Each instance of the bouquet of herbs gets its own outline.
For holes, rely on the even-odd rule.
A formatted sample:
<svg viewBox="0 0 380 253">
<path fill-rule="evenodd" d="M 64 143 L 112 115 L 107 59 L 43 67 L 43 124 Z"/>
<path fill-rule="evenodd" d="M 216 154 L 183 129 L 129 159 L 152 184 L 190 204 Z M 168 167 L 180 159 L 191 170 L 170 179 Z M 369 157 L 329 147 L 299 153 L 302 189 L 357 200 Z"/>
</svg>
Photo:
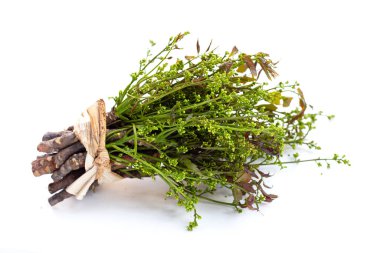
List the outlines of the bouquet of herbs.
<svg viewBox="0 0 380 253">
<path fill-rule="evenodd" d="M 108 151 L 112 172 L 127 178 L 160 177 L 169 187 L 166 197 L 175 198 L 180 206 L 193 213 L 195 219 L 187 225 L 190 231 L 197 225 L 197 221 L 200 217 L 196 209 L 196 205 L 200 199 L 232 207 L 239 211 L 243 208 L 257 210 L 262 202 L 270 202 L 278 196 L 267 193 L 265 179 L 271 175 L 261 169 L 269 165 L 283 167 L 285 163 L 296 163 L 304 161 L 295 153 L 291 161 L 282 161 L 283 152 L 287 147 L 295 149 L 300 145 L 305 145 L 311 149 L 321 149 L 314 141 L 307 140 L 308 133 L 314 128 L 317 117 L 323 113 L 306 113 L 308 105 L 298 83 L 268 83 L 278 74 L 275 70 L 276 65 L 266 53 L 249 54 L 241 52 L 234 46 L 231 51 L 219 55 L 210 43 L 203 51 L 197 41 L 195 55 L 178 58 L 174 56 L 175 51 L 182 50 L 178 44 L 188 33 L 184 33 L 170 38 L 168 44 L 156 54 L 149 52 L 140 62 L 138 71 L 131 74 L 131 82 L 113 98 L 115 105 L 107 115 L 105 147 Z M 65 189 L 86 172 L 85 165 L 86 150 L 73 131 L 73 126 L 60 132 L 47 132 L 37 150 L 47 153 L 37 158 L 32 164 L 33 173 L 37 176 L 51 172 L 54 182 L 49 185 L 49 191 L 54 194 L 48 201 L 53 205 L 71 196 Z M 220 187 L 229 189 L 234 199 L 230 202 L 221 201 L 212 194 Z M 320 165 L 324 161 L 329 167 L 329 161 L 350 164 L 344 156 L 335 155 L 330 158 L 307 159 Z M 96 180 L 91 187 L 98 185 Z M 151 40 L 152 47 L 156 44 Z"/>
</svg>

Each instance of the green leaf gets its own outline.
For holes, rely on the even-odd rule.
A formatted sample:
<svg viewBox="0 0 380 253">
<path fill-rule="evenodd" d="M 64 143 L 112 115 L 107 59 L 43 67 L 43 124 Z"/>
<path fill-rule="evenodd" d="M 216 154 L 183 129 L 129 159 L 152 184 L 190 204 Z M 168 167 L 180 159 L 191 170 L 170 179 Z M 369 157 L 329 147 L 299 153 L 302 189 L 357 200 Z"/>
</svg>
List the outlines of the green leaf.
<svg viewBox="0 0 380 253">
<path fill-rule="evenodd" d="M 153 40 L 149 40 L 150 43 L 152 47 L 156 45 L 156 44 Z"/>
<path fill-rule="evenodd" d="M 276 105 L 280 105 L 280 103 L 282 96 L 281 98 L 281 93 L 277 91 L 273 92 L 272 92 L 268 95 L 270 95 L 270 99 L 269 103 L 270 102 Z"/>
<path fill-rule="evenodd" d="M 200 171 L 197 166 L 197 165 L 193 163 L 190 159 L 182 159 L 181 162 L 189 169 L 195 172 L 199 173 Z"/>
<path fill-rule="evenodd" d="M 293 98 L 294 97 L 290 97 L 282 96 L 283 103 L 283 107 L 288 107 L 290 104 Z"/>
<path fill-rule="evenodd" d="M 248 68 L 246 64 L 241 64 L 237 69 L 236 71 L 240 73 L 244 73 L 247 69 Z"/>
<path fill-rule="evenodd" d="M 185 56 L 185 59 L 189 61 L 193 60 L 194 58 L 195 60 L 195 56 Z"/>
<path fill-rule="evenodd" d="M 233 188 L 232 191 L 233 196 L 234 200 L 233 202 L 236 204 L 238 204 L 242 199 L 242 197 L 243 195 L 241 190 L 237 188 Z"/>
<path fill-rule="evenodd" d="M 264 108 L 265 108 L 266 111 L 275 111 L 277 110 L 277 106 L 276 106 L 273 104 L 265 104 L 257 106 L 257 109 Z"/>
</svg>

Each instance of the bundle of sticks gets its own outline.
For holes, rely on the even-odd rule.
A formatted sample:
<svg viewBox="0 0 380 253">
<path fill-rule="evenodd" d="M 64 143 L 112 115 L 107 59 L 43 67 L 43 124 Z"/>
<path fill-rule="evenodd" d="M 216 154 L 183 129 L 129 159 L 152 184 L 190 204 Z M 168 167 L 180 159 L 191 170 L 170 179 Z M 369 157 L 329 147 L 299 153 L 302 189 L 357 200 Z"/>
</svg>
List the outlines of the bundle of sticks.
<svg viewBox="0 0 380 253">
<path fill-rule="evenodd" d="M 37 157 L 32 163 L 32 171 L 35 177 L 47 174 L 51 174 L 53 182 L 48 185 L 48 190 L 52 195 L 48 200 L 49 204 L 52 206 L 74 195 L 68 193 L 65 189 L 86 172 L 85 168 L 86 150 L 75 134 L 72 126 L 63 131 L 55 132 L 48 132 L 43 135 L 42 140 L 37 147 L 37 151 L 45 153 L 42 155 Z M 111 160 L 111 169 L 117 173 L 118 169 L 127 167 L 125 165 Z M 118 174 L 123 177 L 141 178 L 142 174 L 136 171 L 127 174 L 123 173 Z M 116 121 L 116 118 L 112 112 L 107 114 L 107 126 Z M 90 189 L 94 190 L 98 184 L 96 180 L 91 186 Z M 115 136 L 112 138 L 119 138 L 123 135 L 121 134 Z"/>
</svg>

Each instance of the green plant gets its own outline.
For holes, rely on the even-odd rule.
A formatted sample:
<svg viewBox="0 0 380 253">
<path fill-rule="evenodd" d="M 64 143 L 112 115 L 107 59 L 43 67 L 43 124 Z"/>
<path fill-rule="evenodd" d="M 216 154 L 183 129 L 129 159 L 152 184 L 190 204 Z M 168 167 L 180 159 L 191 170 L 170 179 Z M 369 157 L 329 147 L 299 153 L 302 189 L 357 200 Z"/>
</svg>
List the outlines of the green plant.
<svg viewBox="0 0 380 253">
<path fill-rule="evenodd" d="M 283 167 L 287 162 L 282 162 L 281 157 L 285 146 L 289 145 L 294 149 L 299 145 L 305 145 L 311 149 L 320 149 L 314 141 L 305 141 L 309 131 L 313 129 L 317 118 L 323 113 L 311 114 L 305 113 L 307 104 L 298 84 L 280 83 L 276 85 L 258 81 L 263 74 L 270 80 L 277 75 L 274 64 L 265 53 L 250 54 L 239 53 L 236 47 L 220 56 L 209 47 L 201 54 L 198 41 L 196 45 L 198 55 L 186 56 L 182 59 L 172 59 L 172 51 L 179 50 L 178 43 L 187 33 L 170 38 L 168 45 L 153 57 L 149 51 L 147 57 L 141 60 L 139 71 L 133 73 L 131 83 L 115 97 L 115 113 L 119 120 L 120 125 L 108 134 L 109 139 L 116 133 L 125 132 L 124 137 L 116 141 L 107 141 L 107 147 L 112 159 L 125 164 L 128 169 L 120 169 L 121 173 L 136 170 L 142 171 L 145 175 L 161 177 L 170 187 L 167 195 L 178 200 L 178 204 L 185 207 L 187 211 L 194 211 L 194 221 L 188 225 L 190 231 L 197 223 L 198 216 L 195 206 L 199 198 L 235 207 L 238 211 L 242 206 L 257 210 L 261 201 L 270 201 L 277 196 L 264 192 L 265 183 L 263 179 L 269 175 L 260 171 L 260 166 L 273 165 Z M 217 185 L 225 187 L 232 191 L 234 198 L 232 203 L 218 202 L 205 194 L 215 192 Z M 348 164 L 348 160 L 335 154 L 331 159 L 316 158 L 308 161 L 333 161 Z M 299 106 L 291 110 L 282 110 L 289 106 L 295 95 L 299 101 Z M 295 153 L 293 162 L 303 162 Z M 133 145 L 129 144 L 133 140 Z"/>
<path fill-rule="evenodd" d="M 189 231 L 197 226 L 200 217 L 195 207 L 200 199 L 232 207 L 240 212 L 242 208 L 257 210 L 262 202 L 270 202 L 278 196 L 266 192 L 265 178 L 270 177 L 260 169 L 269 165 L 284 168 L 286 164 L 313 161 L 321 166 L 324 161 L 329 168 L 331 161 L 350 165 L 344 156 L 335 155 L 330 158 L 301 159 L 298 153 L 294 153 L 291 161 L 283 161 L 284 149 L 295 149 L 302 144 L 311 149 L 321 149 L 316 143 L 306 139 L 310 131 L 315 128 L 316 119 L 323 113 L 307 113 L 308 105 L 298 83 L 281 82 L 277 84 L 270 82 L 277 74 L 275 70 L 276 65 L 266 53 L 247 54 L 240 53 L 235 46 L 231 51 L 220 55 L 211 49 L 211 42 L 203 53 L 198 42 L 196 44 L 197 55 L 174 58 L 174 52 L 180 50 L 179 43 L 188 33 L 184 33 L 170 38 L 168 44 L 155 55 L 149 50 L 146 57 L 140 61 L 139 71 L 131 74 L 131 83 L 114 98 L 115 104 L 111 113 L 114 118 L 107 126 L 106 146 L 113 164 L 113 171 L 125 177 L 160 177 L 169 187 L 166 197 L 175 198 L 180 206 L 193 213 L 194 219 L 188 226 Z M 218 186 L 230 189 L 233 196 L 233 202 L 220 201 L 212 195 Z M 151 40 L 152 47 L 156 44 Z M 325 116 L 330 119 L 334 116 Z"/>
</svg>

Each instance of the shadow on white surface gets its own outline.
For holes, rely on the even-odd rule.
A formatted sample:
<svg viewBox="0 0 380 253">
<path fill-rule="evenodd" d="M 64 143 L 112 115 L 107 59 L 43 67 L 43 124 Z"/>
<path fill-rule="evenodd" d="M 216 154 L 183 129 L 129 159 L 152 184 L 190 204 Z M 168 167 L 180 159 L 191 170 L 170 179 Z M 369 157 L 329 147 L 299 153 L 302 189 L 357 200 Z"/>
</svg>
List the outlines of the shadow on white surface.
<svg viewBox="0 0 380 253">
<path fill-rule="evenodd" d="M 54 207 L 53 212 L 57 218 L 64 218 L 70 216 L 84 216 L 89 217 L 101 215 L 103 219 L 107 219 L 114 220 L 116 217 L 128 220 L 138 220 L 144 222 L 149 221 L 154 223 L 158 216 L 161 221 L 165 220 L 169 223 L 186 224 L 192 217 L 192 212 L 186 213 L 183 207 L 179 207 L 174 199 L 165 197 L 168 187 L 159 177 L 154 180 L 148 178 L 143 179 L 125 179 L 114 184 L 99 186 L 95 192 L 90 192 L 83 200 L 79 201 L 73 198 L 68 199 Z M 230 214 L 234 216 L 237 214 L 233 208 L 226 206 L 220 206 L 210 202 L 201 200 L 199 204 L 199 209 L 212 212 L 219 210 L 220 214 L 228 215 Z M 231 194 L 226 190 L 220 189 L 213 197 L 226 201 L 231 201 Z"/>
</svg>

